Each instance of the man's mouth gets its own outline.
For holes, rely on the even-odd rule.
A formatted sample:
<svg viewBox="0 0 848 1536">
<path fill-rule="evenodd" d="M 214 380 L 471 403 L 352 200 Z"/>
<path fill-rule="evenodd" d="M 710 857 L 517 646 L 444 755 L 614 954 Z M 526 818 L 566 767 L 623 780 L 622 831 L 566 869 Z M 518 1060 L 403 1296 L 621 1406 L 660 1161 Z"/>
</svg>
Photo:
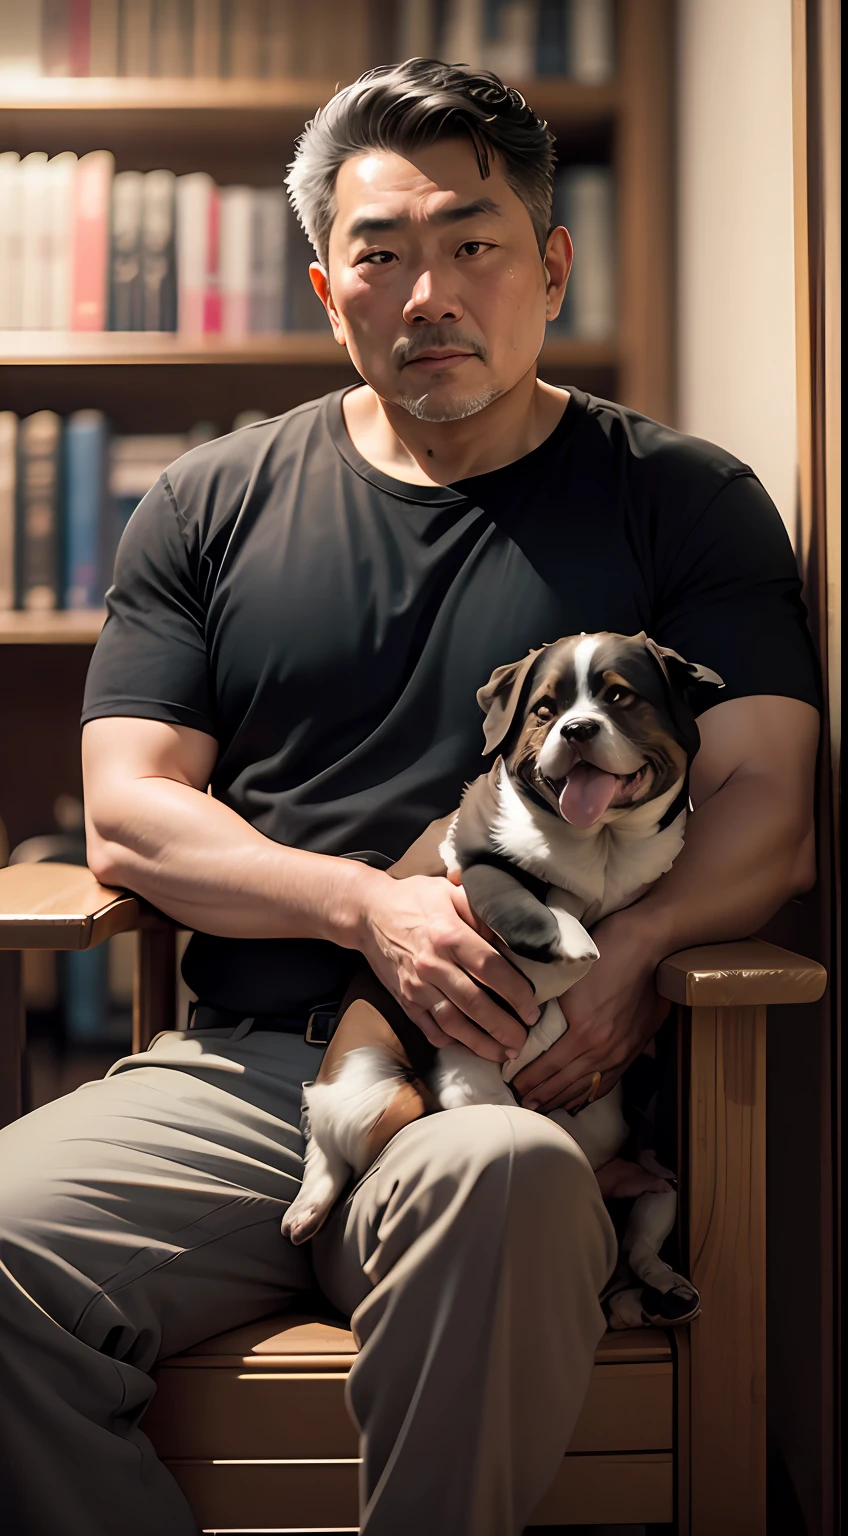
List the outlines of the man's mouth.
<svg viewBox="0 0 848 1536">
<path fill-rule="evenodd" d="M 451 352 L 425 352 L 409 360 L 405 366 L 410 366 L 414 364 L 426 365 L 434 369 L 440 366 L 451 366 L 477 355 L 469 352 L 455 351 Z"/>
<path fill-rule="evenodd" d="M 584 829 L 594 825 L 609 808 L 620 808 L 630 804 L 639 790 L 645 784 L 652 767 L 646 760 L 637 770 L 625 775 L 615 775 L 581 759 L 574 764 L 567 775 L 557 779 L 545 778 L 544 782 L 556 797 L 561 815 L 570 824 Z"/>
</svg>

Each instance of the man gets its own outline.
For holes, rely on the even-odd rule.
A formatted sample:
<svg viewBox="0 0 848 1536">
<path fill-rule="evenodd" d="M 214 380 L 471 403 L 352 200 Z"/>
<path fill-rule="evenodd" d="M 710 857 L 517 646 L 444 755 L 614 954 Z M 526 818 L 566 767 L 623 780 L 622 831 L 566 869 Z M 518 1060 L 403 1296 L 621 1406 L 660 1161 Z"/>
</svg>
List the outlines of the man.
<svg viewBox="0 0 848 1536">
<path fill-rule="evenodd" d="M 301 140 L 288 185 L 318 255 L 312 284 L 365 383 L 194 450 L 170 468 L 139 505 L 123 539 L 84 704 L 83 756 L 89 864 L 104 883 L 132 888 L 194 931 L 183 973 L 200 1000 L 190 1029 L 159 1036 L 148 1054 L 119 1062 L 106 1077 L 5 1130 L 3 1444 L 15 1530 L 54 1536 L 185 1536 L 196 1528 L 182 1496 L 138 1427 L 156 1358 L 299 1299 L 315 1285 L 352 1319 L 362 1349 L 349 1381 L 349 1404 L 362 1432 L 362 1529 L 370 1536 L 515 1536 L 553 1477 L 579 1413 L 604 1321 L 597 1297 L 614 1264 L 614 1237 L 594 1179 L 572 1141 L 533 1109 L 582 1103 L 597 1070 L 604 1093 L 655 1033 L 664 1012 L 653 983 L 659 959 L 684 945 L 748 934 L 813 878 L 812 787 L 817 735 L 815 672 L 792 554 L 777 513 L 751 470 L 725 453 L 610 404 L 538 381 L 535 360 L 564 295 L 573 253 L 566 229 L 549 229 L 553 140 L 518 95 L 464 68 L 420 60 L 370 74 L 334 99 Z M 393 881 L 384 870 L 484 767 L 474 693 L 495 667 L 563 634 L 600 629 L 647 633 L 723 675 L 723 700 L 702 715 L 685 850 L 645 899 L 595 927 L 601 959 L 564 1002 L 569 1032 L 516 1082 L 523 1107 L 466 1109 L 426 1118 L 400 1132 L 306 1250 L 284 1243 L 278 1224 L 301 1174 L 300 1086 L 320 1060 L 302 1036 L 309 1009 L 339 996 L 359 952 L 432 1042 L 456 1038 L 497 1061 L 520 1048 L 525 1031 L 477 985 L 483 981 L 531 1022 L 531 991 L 494 950 L 460 890 L 441 878 Z"/>
</svg>

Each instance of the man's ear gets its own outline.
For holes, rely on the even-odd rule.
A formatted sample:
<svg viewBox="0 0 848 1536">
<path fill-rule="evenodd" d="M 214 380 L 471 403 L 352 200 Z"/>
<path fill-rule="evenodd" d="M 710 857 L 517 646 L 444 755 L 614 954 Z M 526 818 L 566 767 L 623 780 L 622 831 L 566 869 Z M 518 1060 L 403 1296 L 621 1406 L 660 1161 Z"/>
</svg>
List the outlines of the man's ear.
<svg viewBox="0 0 848 1536">
<path fill-rule="evenodd" d="M 673 649 L 661 646 L 645 635 L 644 638 L 647 649 L 654 655 L 666 676 L 685 688 L 706 684 L 720 688 L 725 686 L 723 679 L 715 672 L 709 668 L 700 664 L 688 662 Z"/>
<path fill-rule="evenodd" d="M 477 691 L 477 701 L 486 716 L 484 727 L 485 744 L 482 755 L 486 756 L 500 746 L 508 734 L 514 721 L 524 686 L 537 658 L 543 648 L 532 651 L 521 661 L 505 665 L 495 669 L 486 685 Z"/>
</svg>

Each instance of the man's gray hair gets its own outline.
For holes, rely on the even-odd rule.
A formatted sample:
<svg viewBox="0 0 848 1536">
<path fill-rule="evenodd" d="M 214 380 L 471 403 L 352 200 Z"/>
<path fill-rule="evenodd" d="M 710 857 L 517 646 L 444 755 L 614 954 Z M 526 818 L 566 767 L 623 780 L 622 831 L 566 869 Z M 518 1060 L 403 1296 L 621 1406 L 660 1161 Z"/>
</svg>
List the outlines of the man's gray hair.
<svg viewBox="0 0 848 1536">
<path fill-rule="evenodd" d="M 534 114 L 517 90 L 505 86 L 495 74 L 431 59 L 415 58 L 405 62 L 371 69 L 340 91 L 307 124 L 297 143 L 286 181 L 292 205 L 323 266 L 327 268 L 329 234 L 337 210 L 335 185 L 340 165 L 356 154 L 383 149 L 404 155 L 444 139 L 467 135 L 474 147 L 482 179 L 490 175 L 489 156 L 492 151 L 499 156 L 507 182 L 529 211 L 540 252 L 544 252 L 550 228 L 555 139 L 545 123 Z"/>
</svg>

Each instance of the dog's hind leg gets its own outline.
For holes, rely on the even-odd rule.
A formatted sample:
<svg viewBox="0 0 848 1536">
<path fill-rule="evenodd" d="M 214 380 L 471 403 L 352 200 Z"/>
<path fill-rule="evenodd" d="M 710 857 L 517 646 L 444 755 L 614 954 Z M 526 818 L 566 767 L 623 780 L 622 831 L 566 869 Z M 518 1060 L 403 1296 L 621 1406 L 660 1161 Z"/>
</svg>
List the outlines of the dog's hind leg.
<svg viewBox="0 0 848 1536">
<path fill-rule="evenodd" d="M 303 1180 L 298 1194 L 289 1206 L 281 1224 L 282 1235 L 298 1245 L 313 1237 L 323 1224 L 324 1220 L 348 1181 L 351 1171 L 341 1152 L 333 1145 L 325 1148 L 311 1136 L 306 1147 Z"/>
</svg>

